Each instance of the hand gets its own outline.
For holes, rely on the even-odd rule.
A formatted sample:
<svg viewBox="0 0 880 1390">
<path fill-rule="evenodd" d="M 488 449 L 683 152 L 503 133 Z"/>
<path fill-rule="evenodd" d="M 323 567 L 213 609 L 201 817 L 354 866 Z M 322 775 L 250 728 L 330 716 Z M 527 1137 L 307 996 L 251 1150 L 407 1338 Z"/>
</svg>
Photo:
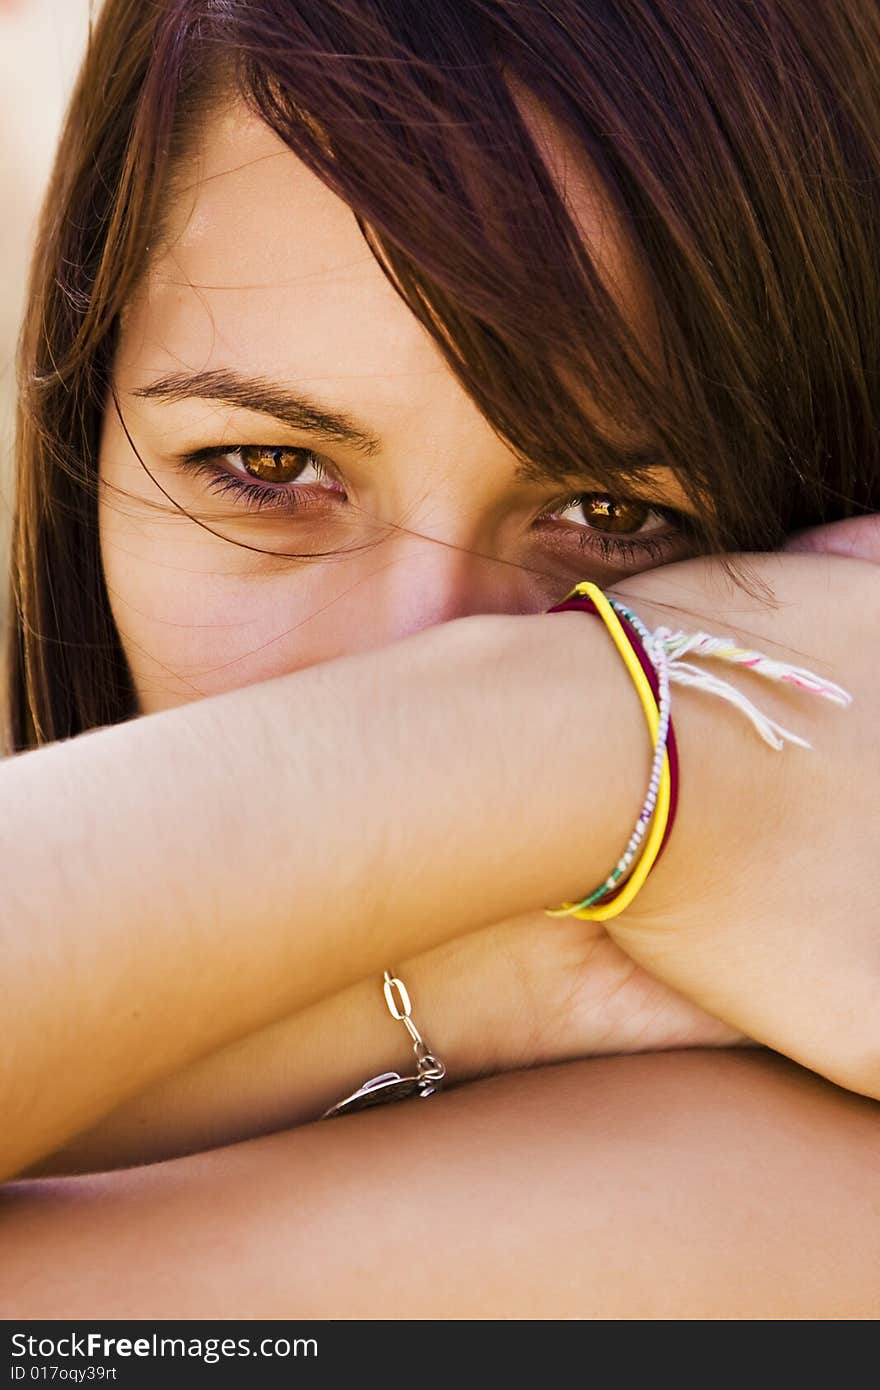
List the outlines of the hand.
<svg viewBox="0 0 880 1390">
<path fill-rule="evenodd" d="M 876 852 L 878 761 L 875 731 L 877 700 L 874 647 L 866 637 L 880 626 L 880 577 L 873 565 L 880 549 L 878 518 L 865 516 L 792 537 L 791 554 L 738 556 L 763 595 L 722 586 L 710 558 L 665 567 L 620 586 L 627 598 L 649 621 L 704 628 L 827 675 L 852 693 L 855 702 L 845 710 L 788 688 L 759 681 L 751 672 L 712 667 L 754 698 L 758 706 L 811 741 L 812 749 L 765 750 L 739 715 L 699 691 L 674 689 L 683 777 L 679 821 L 663 860 L 631 908 L 606 924 L 614 941 L 645 968 L 735 1028 L 850 1089 L 880 1098 L 880 963 L 877 952 L 877 907 L 880 873 Z M 694 794 L 687 770 L 700 764 L 699 793 Z"/>
<path fill-rule="evenodd" d="M 467 970 L 482 972 L 481 990 L 488 997 L 493 987 L 493 976 L 508 980 L 507 1050 L 496 1057 L 496 1070 L 553 1063 L 593 1056 L 682 1048 L 732 1045 L 747 1042 L 741 1033 L 712 1016 L 649 973 L 624 952 L 599 923 L 549 918 L 542 912 L 504 923 L 463 941 L 452 943 L 441 951 L 458 952 Z M 438 952 L 422 959 L 426 966 Z M 497 1038 L 498 1022 L 492 1028 Z"/>
<path fill-rule="evenodd" d="M 553 1062 L 591 1055 L 746 1043 L 746 1035 L 721 1021 L 638 965 L 600 924 L 560 919 L 552 922 L 543 915 L 496 928 L 496 949 L 518 956 L 526 1008 L 535 1025 L 520 1065 Z M 868 515 L 794 533 L 785 549 L 794 553 L 834 555 L 880 563 L 880 515 Z M 547 1000 L 557 1001 L 549 1010 Z"/>
</svg>

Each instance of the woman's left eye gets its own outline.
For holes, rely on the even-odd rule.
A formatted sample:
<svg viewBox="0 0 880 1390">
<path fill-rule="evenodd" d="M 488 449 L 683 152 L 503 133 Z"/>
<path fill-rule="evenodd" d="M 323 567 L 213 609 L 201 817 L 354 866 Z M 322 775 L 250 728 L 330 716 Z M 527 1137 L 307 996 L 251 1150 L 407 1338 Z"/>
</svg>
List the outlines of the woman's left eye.
<svg viewBox="0 0 880 1390">
<path fill-rule="evenodd" d="M 582 548 L 597 548 L 605 559 L 631 561 L 647 556 L 657 559 L 693 535 L 694 527 L 688 516 L 676 510 L 642 500 L 615 496 L 605 493 L 579 493 L 544 514 L 542 520 L 560 522 L 583 533 L 576 538 Z"/>
</svg>

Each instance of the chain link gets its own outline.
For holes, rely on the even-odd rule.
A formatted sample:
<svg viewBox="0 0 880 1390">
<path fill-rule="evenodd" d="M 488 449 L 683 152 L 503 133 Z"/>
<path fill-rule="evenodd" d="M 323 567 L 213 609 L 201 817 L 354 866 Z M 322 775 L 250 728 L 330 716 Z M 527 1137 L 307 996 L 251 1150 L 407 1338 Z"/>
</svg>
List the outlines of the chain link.
<svg viewBox="0 0 880 1390">
<path fill-rule="evenodd" d="M 445 1064 L 431 1052 L 411 1017 L 412 1007 L 408 991 L 400 979 L 385 969 L 383 988 L 386 1005 L 393 1019 L 403 1023 L 413 1043 L 413 1049 L 416 1056 L 420 1095 L 424 1097 L 434 1093 L 447 1074 Z"/>
</svg>

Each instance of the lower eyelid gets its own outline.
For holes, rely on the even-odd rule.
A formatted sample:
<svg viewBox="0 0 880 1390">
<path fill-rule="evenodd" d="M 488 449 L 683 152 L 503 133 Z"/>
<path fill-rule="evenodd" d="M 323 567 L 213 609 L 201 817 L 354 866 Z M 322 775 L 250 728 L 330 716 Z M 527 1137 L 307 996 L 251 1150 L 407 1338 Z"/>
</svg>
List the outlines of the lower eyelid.
<svg viewBox="0 0 880 1390">
<path fill-rule="evenodd" d="M 207 491 L 239 499 L 243 509 L 262 507 L 268 509 L 274 506 L 300 507 L 308 505 L 308 493 L 314 490 L 314 485 L 305 484 L 298 490 L 295 485 L 280 486 L 263 483 L 213 460 L 225 457 L 230 450 L 211 454 L 184 456 L 177 461 L 182 470 L 194 477 L 203 479 L 203 485 Z"/>
<path fill-rule="evenodd" d="M 621 572 L 625 570 L 637 571 L 688 557 L 701 550 L 697 521 L 686 514 L 666 509 L 661 512 L 667 523 L 665 530 L 632 535 L 601 531 L 588 525 L 555 520 L 545 513 L 542 527 L 550 544 L 559 551 L 583 557 Z"/>
</svg>

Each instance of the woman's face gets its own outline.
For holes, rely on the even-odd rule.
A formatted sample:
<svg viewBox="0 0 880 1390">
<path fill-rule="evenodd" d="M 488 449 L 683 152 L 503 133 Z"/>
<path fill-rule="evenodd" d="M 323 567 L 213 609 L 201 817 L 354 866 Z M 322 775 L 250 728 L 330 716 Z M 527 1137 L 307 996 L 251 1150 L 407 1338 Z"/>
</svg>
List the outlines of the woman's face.
<svg viewBox="0 0 880 1390">
<path fill-rule="evenodd" d="M 383 643 L 472 612 L 542 612 L 581 577 L 609 586 L 624 575 L 687 555 L 689 543 L 665 509 L 687 509 L 670 473 L 660 470 L 627 499 L 604 496 L 586 470 L 567 485 L 525 479 L 511 450 L 498 439 L 452 374 L 436 345 L 390 286 L 361 236 L 353 215 L 259 120 L 237 105 L 216 113 L 205 124 L 190 181 L 178 178 L 166 233 L 122 325 L 114 384 L 125 427 L 112 403 L 107 410 L 100 457 L 102 554 L 112 609 L 145 714 Z M 556 131 L 546 121 L 536 127 L 601 267 L 633 313 L 642 313 L 637 285 L 593 190 L 574 175 Z M 332 552 L 318 559 L 289 559 L 290 553 Z"/>
</svg>

